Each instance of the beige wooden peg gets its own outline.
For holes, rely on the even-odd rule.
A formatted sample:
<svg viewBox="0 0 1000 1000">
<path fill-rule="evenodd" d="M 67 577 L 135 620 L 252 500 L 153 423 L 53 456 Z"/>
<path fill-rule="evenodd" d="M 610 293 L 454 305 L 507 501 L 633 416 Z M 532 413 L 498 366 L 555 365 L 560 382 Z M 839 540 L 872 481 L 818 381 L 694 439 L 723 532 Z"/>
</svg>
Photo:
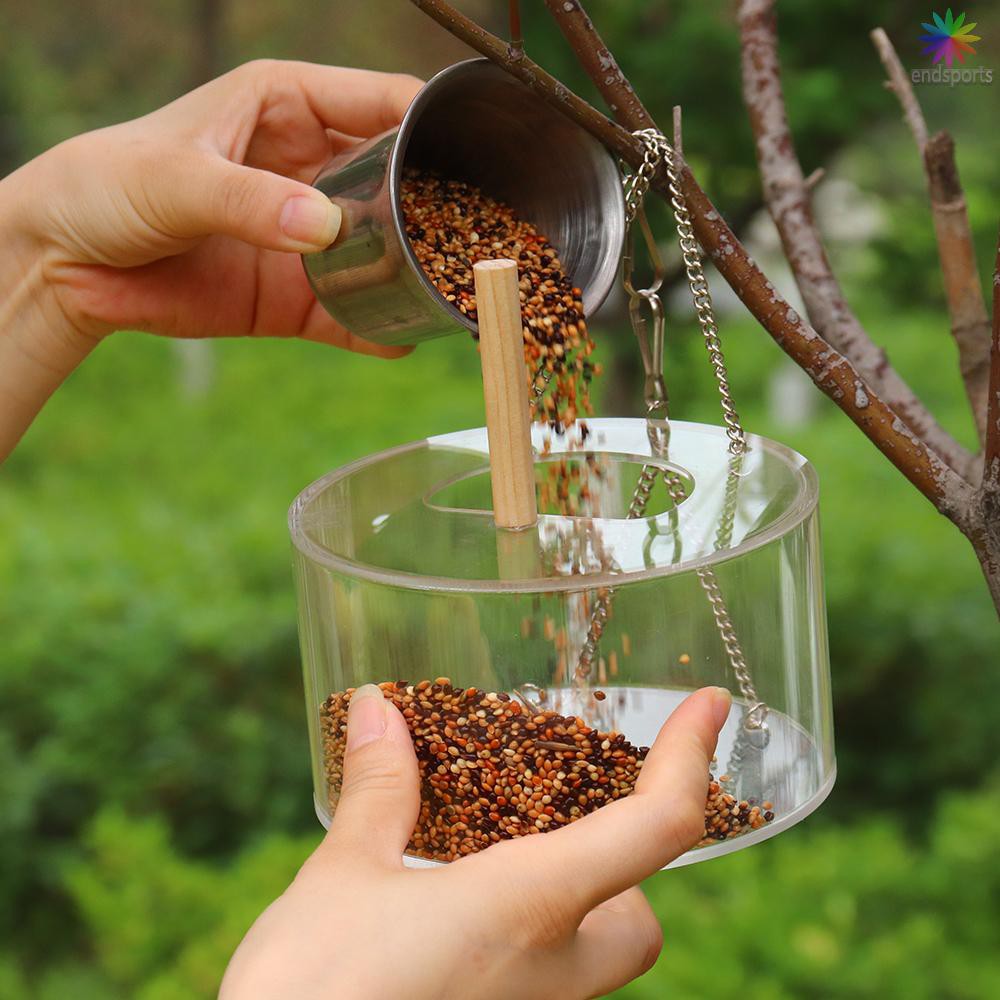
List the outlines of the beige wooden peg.
<svg viewBox="0 0 1000 1000">
<path fill-rule="evenodd" d="M 536 524 L 537 512 L 533 455 L 531 445 L 528 385 L 525 372 L 520 304 L 516 261 L 507 259 L 478 262 L 473 268 L 477 303 L 479 337 L 490 460 L 494 515 L 496 526 L 511 529 L 523 528 Z"/>
</svg>

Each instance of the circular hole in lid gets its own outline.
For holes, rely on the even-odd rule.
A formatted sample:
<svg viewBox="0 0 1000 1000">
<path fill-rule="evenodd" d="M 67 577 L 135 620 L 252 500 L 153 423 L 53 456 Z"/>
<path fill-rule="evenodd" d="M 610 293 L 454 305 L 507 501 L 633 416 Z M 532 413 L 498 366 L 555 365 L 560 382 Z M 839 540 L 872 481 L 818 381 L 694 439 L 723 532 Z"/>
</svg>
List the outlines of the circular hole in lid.
<svg viewBox="0 0 1000 1000">
<path fill-rule="evenodd" d="M 539 514 L 617 520 L 626 520 L 640 474 L 647 465 L 655 466 L 659 472 L 642 516 L 653 517 L 666 513 L 688 500 L 695 489 L 694 477 L 685 469 L 671 463 L 653 461 L 636 456 L 604 452 L 582 451 L 537 457 L 534 467 Z M 449 480 L 430 490 L 423 500 L 429 508 L 448 513 L 458 512 L 491 516 L 493 504 L 489 465 Z M 554 491 L 555 471 L 564 461 L 568 470 L 569 494 L 561 498 Z M 664 473 L 669 473 L 681 498 L 677 503 L 667 488 Z"/>
</svg>

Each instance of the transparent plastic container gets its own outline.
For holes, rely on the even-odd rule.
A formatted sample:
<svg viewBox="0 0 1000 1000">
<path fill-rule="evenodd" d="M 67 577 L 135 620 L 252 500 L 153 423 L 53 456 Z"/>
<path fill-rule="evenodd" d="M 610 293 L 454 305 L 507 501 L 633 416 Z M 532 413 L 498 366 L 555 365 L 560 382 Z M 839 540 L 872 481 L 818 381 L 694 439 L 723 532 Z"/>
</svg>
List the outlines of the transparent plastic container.
<svg viewBox="0 0 1000 1000">
<path fill-rule="evenodd" d="M 319 479 L 295 500 L 289 516 L 296 561 L 302 652 L 317 815 L 328 826 L 337 801 L 345 693 L 362 684 L 394 682 L 393 693 L 430 703 L 470 688 L 488 723 L 495 709 L 516 703 L 521 724 L 543 715 L 540 731 L 519 730 L 518 739 L 535 738 L 555 760 L 574 761 L 575 738 L 620 757 L 618 777 L 634 778 L 634 762 L 684 696 L 703 685 L 725 685 L 737 695 L 718 745 L 714 787 L 737 802 L 742 818 L 750 812 L 755 822 L 711 829 L 705 841 L 673 864 L 717 856 L 772 836 L 810 814 L 828 794 L 835 779 L 829 670 L 815 472 L 805 459 L 780 444 L 754 436 L 735 476 L 722 428 L 672 421 L 668 465 L 654 456 L 644 420 L 594 419 L 584 451 L 533 426 L 537 482 L 546 482 L 550 463 L 565 460 L 601 469 L 595 502 L 601 516 L 575 517 L 540 510 L 537 527 L 516 533 L 497 529 L 493 521 L 486 430 L 450 433 L 364 458 Z M 425 779 L 440 771 L 437 787 L 424 780 L 422 822 L 446 825 L 456 817 L 440 793 L 451 781 L 485 773 L 492 765 L 478 762 L 492 753 L 500 768 L 511 761 L 506 733 L 480 730 L 457 750 L 416 741 Z M 500 837 L 571 821 L 567 796 L 555 799 L 557 819 L 515 816 L 512 802 L 493 803 L 501 783 L 479 788 L 485 811 L 502 817 L 475 827 L 475 850 Z M 660 478 L 642 518 L 625 517 L 642 466 L 663 466 L 687 494 L 676 504 Z M 757 700 L 752 705 L 733 671 L 709 592 L 713 583 L 733 626 Z M 580 658 L 602 600 L 610 612 L 588 669 L 580 671 Z M 438 861 L 455 856 L 414 839 L 411 852 Z M 610 799 L 609 787 L 629 790 L 625 779 L 599 785 L 597 806 Z M 556 712 L 558 732 L 544 731 Z"/>
</svg>

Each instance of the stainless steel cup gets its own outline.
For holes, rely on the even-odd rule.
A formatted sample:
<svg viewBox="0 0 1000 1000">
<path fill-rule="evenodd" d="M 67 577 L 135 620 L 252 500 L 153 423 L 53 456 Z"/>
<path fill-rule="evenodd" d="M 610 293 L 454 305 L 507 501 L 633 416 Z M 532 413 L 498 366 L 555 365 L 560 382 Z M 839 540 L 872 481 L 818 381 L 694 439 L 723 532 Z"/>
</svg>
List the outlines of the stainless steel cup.
<svg viewBox="0 0 1000 1000">
<path fill-rule="evenodd" d="M 331 315 L 353 333 L 375 343 L 390 345 L 410 344 L 477 327 L 437 292 L 419 265 L 407 239 L 399 196 L 403 167 L 419 167 L 474 184 L 511 207 L 552 242 L 582 295 L 585 310 L 591 314 L 606 297 L 615 280 L 624 237 L 624 208 L 620 177 L 615 160 L 599 142 L 488 60 L 478 59 L 455 64 L 433 77 L 416 96 L 400 126 L 341 153 L 323 169 L 314 184 L 343 209 L 343 226 L 336 242 L 324 251 L 303 255 L 305 269 L 316 296 Z"/>
</svg>

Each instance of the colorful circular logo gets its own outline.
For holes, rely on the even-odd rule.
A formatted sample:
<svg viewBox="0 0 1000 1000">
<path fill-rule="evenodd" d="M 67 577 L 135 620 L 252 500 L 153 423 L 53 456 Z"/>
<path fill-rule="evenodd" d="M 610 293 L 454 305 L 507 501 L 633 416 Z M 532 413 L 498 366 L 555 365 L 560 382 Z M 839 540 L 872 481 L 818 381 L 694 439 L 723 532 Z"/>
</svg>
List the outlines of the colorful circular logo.
<svg viewBox="0 0 1000 1000">
<path fill-rule="evenodd" d="M 975 51 L 972 43 L 980 41 L 980 37 L 970 33 L 976 26 L 976 22 L 966 24 L 964 12 L 954 17 L 949 7 L 944 18 L 935 12 L 932 15 L 934 23 L 921 23 L 927 33 L 920 36 L 921 40 L 926 43 L 923 54 L 933 54 L 933 63 L 937 64 L 943 60 L 950 68 L 956 58 L 962 64 L 967 54 L 975 55 Z"/>
</svg>

